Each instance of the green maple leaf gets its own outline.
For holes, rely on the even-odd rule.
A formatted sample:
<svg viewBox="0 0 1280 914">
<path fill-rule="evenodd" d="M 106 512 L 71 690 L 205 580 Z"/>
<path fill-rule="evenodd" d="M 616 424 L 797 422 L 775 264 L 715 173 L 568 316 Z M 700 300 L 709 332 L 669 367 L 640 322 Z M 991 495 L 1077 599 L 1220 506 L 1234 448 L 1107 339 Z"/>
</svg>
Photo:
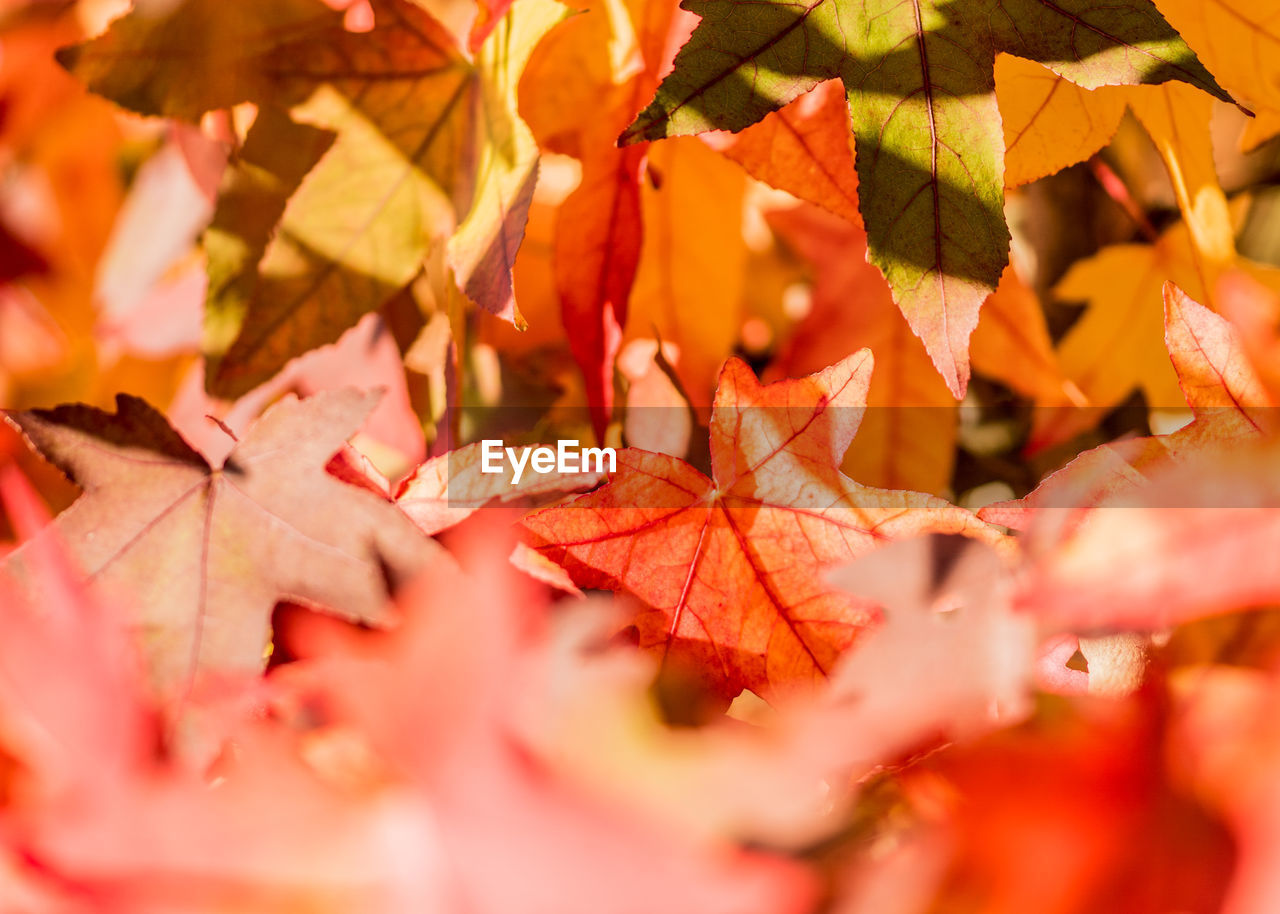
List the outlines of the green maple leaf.
<svg viewBox="0 0 1280 914">
<path fill-rule="evenodd" d="M 1182 80 L 1226 101 L 1230 98 L 1148 0 L 686 0 L 681 4 L 703 18 L 652 101 L 620 138 L 622 144 L 721 129 L 741 130 L 825 80 L 839 78 L 845 84 L 855 141 L 860 204 L 868 235 L 869 258 L 884 274 L 900 307 L 955 395 L 960 396 L 968 382 L 968 342 L 982 302 L 994 289 L 1008 258 L 1009 233 L 1003 218 L 1003 137 L 994 91 L 994 58 L 1001 51 L 1036 61 L 1084 88 Z"/>
</svg>

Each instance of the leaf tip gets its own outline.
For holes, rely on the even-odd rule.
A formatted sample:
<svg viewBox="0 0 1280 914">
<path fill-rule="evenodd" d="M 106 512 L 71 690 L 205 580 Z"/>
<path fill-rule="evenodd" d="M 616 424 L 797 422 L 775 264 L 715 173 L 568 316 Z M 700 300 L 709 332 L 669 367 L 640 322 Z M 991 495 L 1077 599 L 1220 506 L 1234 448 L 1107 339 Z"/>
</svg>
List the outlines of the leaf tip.
<svg viewBox="0 0 1280 914">
<path fill-rule="evenodd" d="M 641 116 L 620 134 L 616 141 L 616 147 L 622 148 L 642 142 L 649 138 L 644 134 L 648 127 L 644 122 Z"/>
<path fill-rule="evenodd" d="M 1172 281 L 1165 281 L 1162 286 L 1162 297 L 1166 328 L 1171 323 L 1179 319 L 1188 305 L 1193 303 L 1187 294 Z"/>
<path fill-rule="evenodd" d="M 851 353 L 819 374 L 826 376 L 838 374 L 851 378 L 863 376 L 869 381 L 874 371 L 875 363 L 875 357 L 872 349 L 866 346 Z"/>
<path fill-rule="evenodd" d="M 963 400 L 967 392 L 967 387 L 970 377 L 970 370 L 967 357 L 957 358 L 953 353 L 949 359 L 935 357 L 930 351 L 931 360 L 952 396 L 959 402 Z"/>
</svg>

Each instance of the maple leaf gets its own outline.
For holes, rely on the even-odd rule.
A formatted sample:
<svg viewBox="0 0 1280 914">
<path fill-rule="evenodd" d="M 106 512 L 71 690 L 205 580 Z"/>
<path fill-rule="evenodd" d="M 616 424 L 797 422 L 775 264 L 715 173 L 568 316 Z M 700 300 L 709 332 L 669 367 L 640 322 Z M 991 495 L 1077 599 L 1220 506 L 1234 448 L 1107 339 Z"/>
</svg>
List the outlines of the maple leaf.
<svg viewBox="0 0 1280 914">
<path fill-rule="evenodd" d="M 524 111 L 544 147 L 580 159 L 583 179 L 557 210 L 553 260 L 562 322 L 586 383 L 586 393 L 598 436 L 612 409 L 616 357 L 624 341 L 648 336 L 654 327 L 673 347 L 672 363 L 699 407 L 707 403 L 717 370 L 738 337 L 746 256 L 740 217 L 746 184 L 740 173 L 694 142 L 653 149 L 643 142 L 619 150 L 613 142 L 669 68 L 675 49 L 692 31 L 694 17 L 679 10 L 673 0 L 645 0 L 629 3 L 608 3 L 566 24 L 540 45 L 525 75 L 533 98 Z M 833 148 L 830 120 L 794 115 L 785 124 L 781 119 L 761 124 L 759 132 L 737 138 L 751 147 L 712 143 L 752 173 L 767 176 L 788 189 L 817 196 L 828 188 L 809 173 L 830 170 L 820 159 Z M 799 143 L 774 144 L 775 131 L 798 132 Z M 596 114 L 585 121 L 578 113 L 589 105 Z M 804 144 L 809 134 L 821 138 L 812 149 Z M 834 169 L 847 182 L 853 171 Z M 797 180 L 778 180 L 784 172 Z"/>
<path fill-rule="evenodd" d="M 231 403 L 210 397 L 204 389 L 203 366 L 196 365 L 176 392 L 166 411 L 172 426 L 211 463 L 221 462 L 236 443 L 223 429 L 238 435 L 267 407 L 286 392 L 305 397 L 320 391 L 349 387 L 365 390 L 380 389 L 384 392 L 375 409 L 361 427 L 357 442 L 360 449 L 375 458 L 380 470 L 397 479 L 425 457 L 425 445 L 421 422 L 411 407 L 402 355 L 380 314 L 368 314 L 334 344 L 305 354 L 269 381 Z M 211 422 L 209 416 L 217 417 L 218 423 Z"/>
<path fill-rule="evenodd" d="M 1154 912 L 1164 910 L 1219 911 L 1236 862 L 1232 837 L 1225 823 L 1204 808 L 1200 792 L 1189 787 L 1171 731 L 1181 718 L 1181 708 L 1168 709 L 1163 694 L 1153 690 L 1122 701 L 1062 703 L 1057 713 L 1041 715 L 1032 725 L 1000 731 L 975 744 L 958 747 L 927 760 L 906 787 L 935 791 L 940 803 L 931 807 L 930 824 L 945 836 L 948 860 L 935 889 L 935 906 L 962 897 L 977 910 L 1002 914 L 1032 910 L 1049 914 Z M 1041 869 L 1027 862 L 1052 858 L 1052 866 Z"/>
<path fill-rule="evenodd" d="M 1084 396 L 1066 376 L 1054 350 L 1039 297 L 1024 281 L 1016 264 L 1012 263 L 1004 273 L 996 290 L 983 307 L 978 325 L 971 340 L 971 357 L 977 373 L 996 379 L 1037 402 L 1053 402 L 1062 398 L 1081 406 Z"/>
<path fill-rule="evenodd" d="M 1217 182 L 1209 126 L 1213 99 L 1181 83 L 1168 83 L 1158 86 L 1109 86 L 1087 91 L 1031 62 L 1003 55 L 996 63 L 996 87 L 1006 142 L 1006 186 L 1015 187 L 1054 173 L 1094 155 L 1111 141 L 1127 109 L 1133 112 L 1155 143 L 1166 165 L 1179 206 L 1188 222 L 1196 222 L 1197 214 L 1212 205 L 1217 219 L 1227 222 L 1226 201 Z M 1204 244 L 1205 249 L 1223 251 L 1229 248 L 1230 228 L 1225 239 Z"/>
<path fill-rule="evenodd" d="M 419 272 L 429 251 L 442 246 L 451 278 L 471 301 L 520 326 L 523 322 L 513 298 L 510 269 L 522 236 L 537 169 L 537 146 L 515 110 L 517 78 L 537 40 L 564 15 L 564 8 L 550 0 L 523 4 L 502 19 L 472 57 L 428 10 L 407 0 L 375 0 L 373 29 L 355 34 L 344 28 L 341 15 L 312 0 L 228 10 L 209 0 L 186 0 L 159 18 L 137 10 L 113 24 L 103 36 L 61 53 L 62 62 L 96 91 L 135 111 L 194 120 L 206 111 L 252 100 L 260 111 L 223 186 L 209 241 L 211 288 L 207 311 L 206 350 L 212 364 L 206 383 L 218 396 L 238 396 L 270 377 L 292 357 L 335 339 L 365 313 L 380 307 Z"/>
<path fill-rule="evenodd" d="M 868 410 L 841 468 L 850 476 L 867 484 L 889 488 L 908 488 L 939 494 L 949 486 L 952 474 L 958 418 L 954 399 L 932 366 L 923 346 L 897 310 L 882 275 L 865 260 L 866 236 L 860 228 L 816 211 L 797 208 L 768 214 L 769 224 L 815 268 L 816 276 L 812 292 L 812 310 L 796 328 L 774 367 L 789 376 L 809 373 L 863 347 L 875 353 L 876 367 L 867 396 Z"/>
<path fill-rule="evenodd" d="M 632 449 L 618 452 L 618 472 L 601 488 L 524 519 L 540 551 L 564 565 L 579 586 L 624 590 L 637 596 L 646 607 L 635 620 L 642 646 L 659 650 L 666 660 L 696 672 L 719 691 L 732 696 L 745 687 L 767 697 L 818 683 L 871 619 L 868 608 L 852 603 L 819 581 L 819 568 L 856 556 L 893 537 L 930 530 L 963 533 L 977 537 L 993 535 L 974 516 L 931 495 L 862 487 L 837 469 L 862 419 L 873 362 L 865 349 L 810 377 L 761 386 L 744 362 L 732 358 L 723 369 L 712 412 L 710 435 L 712 479 L 674 457 Z"/>
<path fill-rule="evenodd" d="M 1074 630 L 1154 630 L 1200 618 L 1273 604 L 1280 599 L 1280 579 L 1271 565 L 1256 558 L 1280 540 L 1280 480 L 1276 475 L 1277 449 L 1274 443 L 1244 441 L 1220 453 L 1163 464 L 1149 471 L 1141 487 L 1121 487 L 1092 509 L 1038 507 L 1031 513 L 1026 535 L 1032 559 L 1018 602 L 1051 624 Z M 1082 479 L 1086 483 L 1117 478 L 1096 470 Z M 982 515 L 998 522 L 999 514 Z M 1118 470 L 1132 466 L 1127 460 Z"/>
<path fill-rule="evenodd" d="M 1280 295 L 1241 270 L 1226 273 L 1219 281 L 1215 289 L 1217 299 L 1224 315 L 1239 332 L 1244 350 L 1271 402 L 1280 404 L 1280 334 L 1276 331 L 1280 326 Z"/>
<path fill-rule="evenodd" d="M 1101 149 L 1118 129 L 1126 109 L 1133 112 L 1155 144 L 1166 167 L 1178 207 L 1191 234 L 1191 260 L 1208 288 L 1213 284 L 1206 278 L 1235 259 L 1234 231 L 1227 199 L 1218 181 L 1209 127 L 1213 100 L 1193 88 L 1176 82 L 1157 86 L 1106 87 L 1087 92 L 1031 64 L 1006 57 L 997 64 L 997 91 L 1006 138 L 1006 182 L 1010 187 L 1049 174 L 1085 159 Z M 1145 229 L 1144 216 L 1137 217 Z"/>
<path fill-rule="evenodd" d="M 637 3 L 609 2 L 574 18 L 540 45 L 523 78 L 533 91 L 524 113 L 544 148 L 574 156 L 582 163 L 582 180 L 557 209 L 553 261 L 562 320 L 575 359 L 582 371 L 597 437 L 601 437 L 613 408 L 614 362 L 621 345 L 631 291 L 639 265 L 644 232 L 640 190 L 646 152 L 643 144 L 620 150 L 613 142 L 656 86 L 662 68 L 670 62 L 669 40 L 689 35 L 674 0 L 647 0 Z M 580 117 L 585 105 L 594 109 L 591 118 Z"/>
<path fill-rule="evenodd" d="M 569 329 L 570 345 L 586 379 L 588 403 L 593 407 L 597 437 L 602 437 L 613 407 L 614 364 L 626 322 L 627 304 L 640 258 L 642 226 L 640 206 L 640 183 L 643 153 L 637 150 L 610 157 L 611 161 L 585 160 L 583 182 L 559 209 L 556 238 L 555 269 L 562 306 L 562 324 Z"/>
<path fill-rule="evenodd" d="M 743 237 L 742 214 L 749 181 L 742 169 L 694 138 L 678 138 L 649 148 L 647 162 L 650 173 L 659 177 L 658 185 L 648 182 L 642 187 L 641 202 L 646 236 L 630 302 L 630 320 L 624 339 L 651 339 L 655 327 L 662 340 L 674 347 L 673 367 L 694 406 L 706 407 L 722 364 L 732 352 L 740 336 L 749 251 Z"/>
<path fill-rule="evenodd" d="M 1181 410 L 1185 402 L 1163 342 L 1162 286 L 1169 280 L 1196 300 L 1212 304 L 1215 281 L 1231 267 L 1246 272 L 1257 281 L 1273 288 L 1280 287 L 1280 271 L 1236 255 L 1233 248 L 1225 259 L 1207 258 L 1196 242 L 1194 227 L 1184 220 L 1173 225 L 1151 244 L 1112 245 L 1074 264 L 1053 290 L 1062 299 L 1087 301 L 1087 309 L 1058 344 L 1057 355 L 1063 372 L 1089 404 L 1087 410 L 1065 405 L 1062 396 L 1040 400 L 1034 416 L 1029 448 L 1033 450 L 1070 440 L 1075 435 L 1096 425 L 1108 410 L 1119 404 L 1136 389 L 1141 390 L 1150 408 Z"/>
<path fill-rule="evenodd" d="M 769 224 L 812 265 L 816 273 L 811 310 L 795 328 L 772 367 L 788 375 L 806 373 L 834 361 L 846 353 L 866 346 L 876 354 L 877 368 L 868 395 L 868 410 L 842 468 L 848 475 L 872 485 L 943 493 L 951 482 L 958 418 L 955 400 L 931 365 L 927 352 L 894 306 L 883 276 L 860 255 L 866 248 L 866 234 L 859 228 L 811 209 L 797 208 L 767 213 Z M 1050 399 L 1068 387 L 1054 354 L 1039 301 L 1009 267 L 985 306 L 971 345 L 974 369 L 1033 397 Z"/>
<path fill-rule="evenodd" d="M 216 787 L 174 755 L 156 758 L 160 722 L 118 608 L 84 586 L 58 539 L 40 535 L 24 546 L 25 567 L 39 599 L 34 601 L 0 568 L 0 611 L 7 637 L 0 644 L 0 714 L 5 720 L 0 756 L 20 766 L 14 776 L 1 781 L 6 799 L 0 811 L 0 879 L 7 911 L 60 912 L 166 910 L 215 911 L 376 910 L 386 903 L 395 874 L 384 849 L 405 842 L 403 817 L 364 797 L 336 790 L 305 765 L 287 735 L 261 720 L 237 728 L 235 762 L 221 766 Z M 10 468 L 0 469 L 0 493 L 16 526 L 34 536 L 39 502 Z M 25 892 L 41 900 L 24 907 Z"/>
<path fill-rule="evenodd" d="M 721 720 L 697 729 L 672 730 L 660 722 L 646 689 L 653 676 L 653 657 L 638 657 L 630 646 L 610 637 L 626 607 L 622 601 L 581 604 L 555 617 L 562 632 L 558 651 L 541 660 L 551 699 L 541 713 L 551 722 L 534 733 L 554 758 L 641 808 L 702 830 L 724 831 L 778 846 L 808 846 L 845 820 L 864 774 L 941 740 L 970 739 L 1029 713 L 1036 619 L 1012 610 L 1012 569 L 987 545 L 964 537 L 928 536 L 895 541 L 826 575 L 836 586 L 880 604 L 882 617 L 837 664 L 828 687 L 806 700 L 788 701 L 757 716 L 744 728 L 742 720 Z M 831 786 L 815 797 L 812 785 L 821 780 Z"/>
<path fill-rule="evenodd" d="M 1020 501 L 988 506 L 978 513 L 983 519 L 1022 528 L 1031 562 L 1019 600 L 1051 623 L 1075 630 L 1095 628 L 1149 629 L 1273 600 L 1280 591 L 1275 575 L 1254 560 L 1254 549 L 1276 537 L 1276 484 L 1273 404 L 1246 357 L 1242 342 L 1232 326 L 1170 286 L 1166 288 L 1169 351 L 1194 419 L 1190 424 L 1169 435 L 1113 442 L 1082 454 Z"/>
<path fill-rule="evenodd" d="M 829 573 L 827 579 L 845 591 L 877 602 L 885 620 L 840 661 L 808 738 L 826 743 L 823 750 L 862 773 L 940 735 L 950 739 L 967 739 L 1028 716 L 1036 628 L 1032 618 L 1012 611 L 1012 575 L 995 549 L 965 537 L 935 535 L 898 541 Z"/>
<path fill-rule="evenodd" d="M 276 90 L 271 72 L 262 68 L 273 52 L 320 32 L 342 27 L 342 15 L 317 0 L 295 0 L 227 9 L 224 5 L 200 0 L 186 0 L 169 8 L 146 6 L 116 20 L 102 36 L 58 52 L 58 61 L 95 91 L 138 113 L 179 118 L 196 124 L 208 110 L 232 107 L 242 102 L 268 100 Z"/>
<path fill-rule="evenodd" d="M 29 601 L 7 565 L 0 565 L 0 598 L 7 636 L 0 657 L 5 674 L 0 703 L 6 721 L 4 747 L 18 755 L 34 782 L 19 794 L 44 800 L 91 786 L 101 789 L 118 780 L 144 756 L 139 749 L 153 720 L 134 692 L 131 646 L 111 608 L 87 593 L 62 545 L 52 537 L 33 539 L 49 519 L 46 510 L 18 469 L 0 465 L 0 500 L 22 539 L 32 540 L 26 548 L 27 569 L 38 583 L 39 604 Z M 30 687 L 47 676 L 50 669 L 59 671 L 57 689 Z"/>
<path fill-rule="evenodd" d="M 8 636 L 0 644 L 0 712 L 4 715 L 3 751 L 22 765 L 0 805 L 0 874 L 7 910 L 86 912 L 161 911 L 434 911 L 443 912 L 700 910 L 719 913 L 809 911 L 816 886 L 803 866 L 770 854 L 744 851 L 723 838 L 699 838 L 656 827 L 648 814 L 604 800 L 533 756 L 517 727 L 528 664 L 541 661 L 548 645 L 526 631 L 529 613 L 540 609 L 538 594 L 512 586 L 512 572 L 486 565 L 483 585 L 451 567 L 405 596 L 405 625 L 385 639 L 327 626 L 334 621 L 304 613 L 284 617 L 284 640 L 306 647 L 306 658 L 283 669 L 268 683 L 275 715 L 240 721 L 233 733 L 235 751 L 219 762 L 215 781 L 156 750 L 157 721 L 118 619 L 60 563 L 57 541 L 41 536 L 28 553 L 41 597 L 38 607 L 12 592 L 0 573 L 0 611 Z M 498 561 L 501 537 L 486 531 L 484 562 Z M 309 722 L 295 732 L 285 721 L 304 701 Z M 0 471 L 0 491 L 14 512 L 11 478 Z M 12 908 L 29 895 L 52 903 Z M 493 880 L 494 865 L 522 879 Z"/>
<path fill-rule="evenodd" d="M 153 679 L 168 697 L 182 697 L 201 673 L 260 670 L 269 640 L 270 612 L 279 598 L 321 605 L 350 618 L 374 621 L 383 617 L 389 576 L 404 577 L 417 571 L 430 553 L 426 543 L 402 514 L 384 500 L 327 476 L 323 466 L 374 407 L 376 396 L 348 390 L 317 395 L 303 402 L 289 397 L 270 409 L 217 467 L 193 450 L 146 402 L 120 394 L 115 415 L 80 405 L 6 414 L 38 450 L 85 491 L 42 535 L 63 537 L 75 560 L 95 586 L 133 594 L 134 622 L 141 631 Z M 2 567 L 20 576 L 36 540 L 11 554 Z"/>
<path fill-rule="evenodd" d="M 1231 100 L 1147 0 L 1105 4 L 1083 0 L 1061 3 L 1034 0 L 855 4 L 841 0 L 822 0 L 800 5 L 742 0 L 689 0 L 688 6 L 704 18 L 651 103 L 621 137 L 622 142 L 745 127 L 823 81 L 839 77 L 846 88 L 856 148 L 861 210 L 868 230 L 870 258 L 885 275 L 901 308 L 954 394 L 961 397 L 968 378 L 967 343 L 981 306 L 1007 264 L 1009 236 L 1003 217 L 1003 145 L 992 72 L 996 51 L 1006 51 L 1041 63 L 1083 87 L 1182 80 L 1225 100 Z"/>
<path fill-rule="evenodd" d="M 1229 91 L 1246 102 L 1257 117 L 1247 124 L 1241 141 L 1244 148 L 1254 148 L 1280 131 L 1280 92 L 1277 88 L 1277 54 L 1280 50 L 1280 30 L 1276 20 L 1280 5 L 1274 0 L 1156 0 L 1161 12 Z"/>
<path fill-rule="evenodd" d="M 424 533 L 432 535 L 454 526 L 488 505 L 499 505 L 540 497 L 555 496 L 593 487 L 604 478 L 604 473 L 596 471 L 579 472 L 525 473 L 517 483 L 511 463 L 504 459 L 497 471 L 486 471 L 483 443 L 474 443 L 428 460 L 415 469 L 399 486 L 395 499 L 398 506 Z"/>
<path fill-rule="evenodd" d="M 1107 86 L 1088 91 L 1060 77 L 1034 62 L 1003 54 L 995 62 L 995 89 L 1001 115 L 1005 144 L 1005 181 L 1007 187 L 1019 187 L 1087 159 L 1109 143 L 1121 123 L 1126 107 L 1124 92 Z"/>
<path fill-rule="evenodd" d="M 861 225 L 861 215 L 858 209 L 857 174 L 849 154 L 849 130 L 847 104 L 837 83 L 821 85 L 737 134 L 708 133 L 703 135 L 703 140 L 740 165 L 756 179 L 823 208 L 855 225 Z"/>
<path fill-rule="evenodd" d="M 608 799 L 542 758 L 525 732 L 528 699 L 538 684 L 529 671 L 553 660 L 544 627 L 547 600 L 541 588 L 515 574 L 506 562 L 504 530 L 484 523 L 459 545 L 459 558 L 468 573 L 444 566 L 431 581 L 419 580 L 402 595 L 404 624 L 392 632 L 361 632 L 332 620 L 305 613 L 283 629 L 283 640 L 301 661 L 285 674 L 299 701 L 330 722 L 356 728 L 393 776 L 417 797 L 439 834 L 446 878 L 457 881 L 456 901 L 442 910 L 503 914 L 513 911 L 588 914 L 605 910 L 637 914 L 656 910 L 801 913 L 812 909 L 814 885 L 807 872 L 793 861 L 741 849 L 729 841 L 658 828 L 650 812 Z M 519 879 L 494 879 L 493 873 L 521 874 Z"/>
<path fill-rule="evenodd" d="M 665 336 L 700 351 L 685 353 L 700 366 L 682 371 L 698 391 L 729 351 L 736 329 L 735 271 L 725 259 L 732 251 L 726 218 L 738 209 L 739 185 L 696 152 L 650 155 L 646 142 L 618 149 L 613 141 L 668 71 L 677 46 L 687 40 L 696 19 L 669 0 L 606 5 L 566 24 L 541 43 L 523 77 L 532 97 L 522 110 L 544 148 L 573 156 L 582 162 L 582 180 L 558 209 L 554 261 L 563 324 L 585 380 L 598 436 L 613 406 L 614 364 L 627 326 L 630 301 L 644 251 L 644 273 L 637 286 L 634 325 L 646 332 L 655 318 Z M 855 172 L 848 151 L 847 117 L 839 91 L 817 90 L 738 135 L 706 134 L 703 140 L 757 178 L 858 222 Z M 719 299 L 721 307 L 699 307 L 700 323 L 716 333 L 689 334 L 681 324 L 698 327 L 683 308 L 668 303 L 688 290 L 690 300 Z M 719 252 L 714 261 L 687 250 L 686 235 Z M 585 106 L 594 106 L 596 115 L 585 121 L 576 114 Z M 699 173 L 691 180 L 686 176 L 694 165 Z"/>
<path fill-rule="evenodd" d="M 1150 475 L 1177 462 L 1220 448 L 1258 439 L 1272 424 L 1268 413 L 1272 403 L 1247 358 L 1241 338 L 1227 322 L 1187 296 L 1170 282 L 1164 288 L 1166 346 L 1182 393 L 1193 414 L 1192 422 L 1170 434 L 1112 442 L 1085 452 L 1048 477 L 1024 499 L 987 506 L 978 513 L 985 519 L 1019 528 L 1026 527 L 1030 517 L 1042 509 L 1068 509 L 1072 519 L 1062 518 L 1063 530 L 1080 521 L 1078 516 L 1146 483 Z"/>
</svg>

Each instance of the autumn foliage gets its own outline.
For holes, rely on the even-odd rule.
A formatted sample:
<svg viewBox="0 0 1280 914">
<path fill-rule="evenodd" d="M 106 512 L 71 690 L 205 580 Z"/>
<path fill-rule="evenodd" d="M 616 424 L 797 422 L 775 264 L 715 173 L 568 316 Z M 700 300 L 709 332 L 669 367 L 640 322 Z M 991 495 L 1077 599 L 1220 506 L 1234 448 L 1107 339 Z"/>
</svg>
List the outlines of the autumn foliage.
<svg viewBox="0 0 1280 914">
<path fill-rule="evenodd" d="M 440 912 L 444 914 L 1075 914 L 1165 912 L 1272 914 L 1280 903 L 1280 223 L 1280 0 L 462 0 L 0 0 L 0 788 L 0 912 Z M 533 444 L 613 452 L 617 462 L 558 467 L 501 462 Z"/>
</svg>

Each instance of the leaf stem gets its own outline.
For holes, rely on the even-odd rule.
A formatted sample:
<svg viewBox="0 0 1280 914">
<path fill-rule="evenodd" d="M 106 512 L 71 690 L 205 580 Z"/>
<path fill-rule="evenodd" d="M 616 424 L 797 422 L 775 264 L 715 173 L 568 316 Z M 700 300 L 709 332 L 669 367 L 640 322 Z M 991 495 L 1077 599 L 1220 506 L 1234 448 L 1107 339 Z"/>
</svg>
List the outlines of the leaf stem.
<svg viewBox="0 0 1280 914">
<path fill-rule="evenodd" d="M 1096 154 L 1088 160 L 1089 168 L 1109 197 L 1119 205 L 1136 225 L 1146 240 L 1154 244 L 1158 238 L 1158 234 L 1141 207 L 1134 198 L 1126 184 L 1112 168 Z"/>
</svg>

